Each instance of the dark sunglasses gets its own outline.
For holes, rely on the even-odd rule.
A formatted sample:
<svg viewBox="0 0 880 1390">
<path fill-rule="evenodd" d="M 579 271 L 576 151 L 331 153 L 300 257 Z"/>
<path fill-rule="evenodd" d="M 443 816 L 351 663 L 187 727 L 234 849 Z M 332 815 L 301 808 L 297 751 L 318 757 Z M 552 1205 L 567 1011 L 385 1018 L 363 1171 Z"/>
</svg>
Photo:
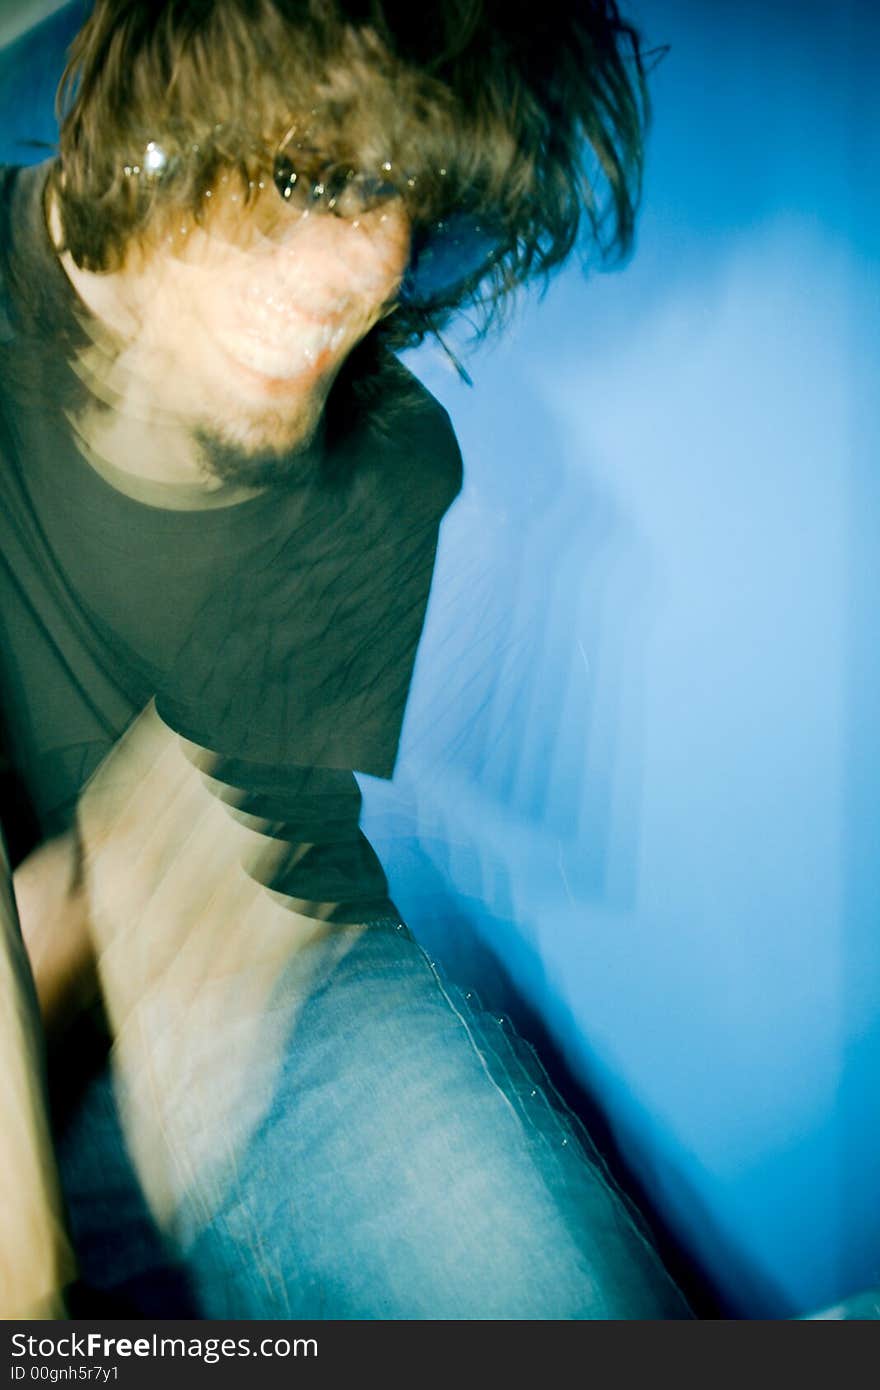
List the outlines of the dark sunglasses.
<svg viewBox="0 0 880 1390">
<path fill-rule="evenodd" d="M 414 227 L 410 261 L 399 294 L 401 304 L 426 310 L 452 304 L 465 286 L 476 285 L 502 254 L 506 243 L 499 230 L 491 228 L 478 216 L 461 210 L 430 224 Z M 283 141 L 274 159 L 273 182 L 284 203 L 299 210 L 332 215 L 352 221 L 403 193 L 401 185 L 391 178 L 391 164 L 384 164 L 376 174 L 356 170 L 347 165 L 322 163 L 315 150 Z M 411 188 L 416 182 L 404 176 Z"/>
</svg>

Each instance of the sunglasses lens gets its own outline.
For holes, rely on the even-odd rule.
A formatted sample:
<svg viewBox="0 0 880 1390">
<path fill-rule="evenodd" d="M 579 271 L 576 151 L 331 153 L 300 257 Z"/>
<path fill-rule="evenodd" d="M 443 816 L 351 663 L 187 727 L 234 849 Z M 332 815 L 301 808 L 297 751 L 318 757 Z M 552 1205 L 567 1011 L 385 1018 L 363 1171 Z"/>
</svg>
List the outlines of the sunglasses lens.
<svg viewBox="0 0 880 1390">
<path fill-rule="evenodd" d="M 279 194 L 286 202 L 293 197 L 299 181 L 297 173 L 290 159 L 284 155 L 278 155 L 275 160 L 273 171 L 273 180 Z"/>
<path fill-rule="evenodd" d="M 369 211 L 396 196 L 397 188 L 380 176 L 358 172 L 346 165 L 327 164 L 316 157 L 315 152 L 301 147 L 278 152 L 274 160 L 273 179 L 276 189 L 285 203 L 298 209 L 330 213 L 340 217 L 353 218 Z"/>
<path fill-rule="evenodd" d="M 468 214 L 456 214 L 434 225 L 416 237 L 411 261 L 401 289 L 401 301 L 413 305 L 436 303 L 489 270 L 500 254 L 501 238 Z"/>
<path fill-rule="evenodd" d="M 415 233 L 412 254 L 400 291 L 399 301 L 416 308 L 438 307 L 447 299 L 451 304 L 462 289 L 485 274 L 502 254 L 506 239 L 501 232 L 486 225 L 475 214 L 455 213 Z M 380 174 L 360 172 L 344 164 L 329 164 L 306 143 L 290 141 L 281 146 L 274 160 L 273 179 L 278 193 L 287 206 L 354 219 L 400 195 L 398 187 Z"/>
</svg>

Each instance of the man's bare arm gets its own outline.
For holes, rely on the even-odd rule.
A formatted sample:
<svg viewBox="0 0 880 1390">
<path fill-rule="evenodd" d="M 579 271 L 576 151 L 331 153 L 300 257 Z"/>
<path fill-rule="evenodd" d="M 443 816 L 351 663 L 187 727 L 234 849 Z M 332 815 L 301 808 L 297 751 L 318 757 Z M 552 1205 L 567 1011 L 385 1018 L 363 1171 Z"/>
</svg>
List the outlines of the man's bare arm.
<svg viewBox="0 0 880 1390">
<path fill-rule="evenodd" d="M 47 1114 L 42 1032 L 35 991 L 19 924 L 8 859 L 0 836 L 0 1121 L 0 1315 L 5 1319 L 63 1317 L 63 1288 L 74 1279 L 74 1260 L 64 1225 L 61 1198 Z"/>
<path fill-rule="evenodd" d="M 227 787 L 212 780 L 213 756 L 181 739 L 162 722 L 152 702 L 113 748 L 80 796 L 76 830 L 39 848 L 15 873 L 15 888 L 45 1025 L 51 1039 L 60 1037 L 76 1012 L 100 989 L 113 1036 L 113 1060 L 126 1138 L 146 1196 L 160 1225 L 167 1224 L 180 1197 L 211 1165 L 219 1131 L 229 1143 L 259 1121 L 280 1055 L 270 1016 L 282 976 L 295 976 L 294 997 L 306 999 L 316 958 L 324 969 L 354 944 L 362 927 L 327 923 L 338 904 L 296 901 L 261 885 L 273 878 L 273 862 L 289 864 L 310 847 L 279 840 L 266 823 L 231 806 Z"/>
<path fill-rule="evenodd" d="M 120 740 L 82 793 L 77 813 L 89 923 L 104 1001 L 114 1039 L 113 1058 L 126 1141 L 158 1224 L 167 1226 L 182 1195 L 204 1185 L 204 1176 L 258 1124 L 271 1100 L 274 1076 L 282 1057 L 278 1028 L 291 1028 L 298 1000 L 306 1000 L 317 970 L 324 971 L 357 942 L 362 926 L 340 927 L 321 920 L 332 904 L 299 904 L 261 885 L 259 878 L 271 878 L 271 860 L 297 851 L 259 828 L 261 823 L 230 808 L 205 774 L 206 754 L 169 730 L 151 703 Z M 276 1008 L 283 978 L 286 1004 L 281 1012 Z"/>
<path fill-rule="evenodd" d="M 62 1043 L 67 1031 L 78 1015 L 95 1000 L 98 990 L 97 977 L 88 920 L 88 903 L 81 872 L 81 857 L 75 833 L 67 833 L 40 845 L 15 870 L 13 881 L 19 920 L 32 971 L 50 1057 L 54 1044 Z"/>
</svg>

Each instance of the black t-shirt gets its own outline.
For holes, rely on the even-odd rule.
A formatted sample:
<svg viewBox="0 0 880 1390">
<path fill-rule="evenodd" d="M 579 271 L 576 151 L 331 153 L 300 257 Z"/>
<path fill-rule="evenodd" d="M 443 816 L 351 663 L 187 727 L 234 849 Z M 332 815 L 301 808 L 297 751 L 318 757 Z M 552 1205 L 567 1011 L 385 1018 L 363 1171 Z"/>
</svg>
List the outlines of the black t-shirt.
<svg viewBox="0 0 880 1390">
<path fill-rule="evenodd" d="M 391 776 L 431 581 L 439 523 L 462 483 L 459 451 L 445 411 L 399 364 L 389 365 L 383 408 L 363 409 L 348 433 L 314 455 L 290 483 L 233 506 L 181 509 L 136 501 L 95 470 L 76 446 L 67 413 L 81 405 L 83 390 L 70 364 L 84 338 L 78 301 L 50 245 L 43 207 L 47 167 L 0 170 L 0 703 L 8 753 L 27 791 L 42 835 L 69 825 L 79 789 L 126 727 L 153 696 L 166 724 L 223 759 L 216 771 L 244 808 L 275 822 L 285 838 L 317 846 L 281 886 L 298 897 L 324 901 L 381 900 L 386 889 L 379 864 L 357 827 L 360 802 L 354 771 Z"/>
</svg>

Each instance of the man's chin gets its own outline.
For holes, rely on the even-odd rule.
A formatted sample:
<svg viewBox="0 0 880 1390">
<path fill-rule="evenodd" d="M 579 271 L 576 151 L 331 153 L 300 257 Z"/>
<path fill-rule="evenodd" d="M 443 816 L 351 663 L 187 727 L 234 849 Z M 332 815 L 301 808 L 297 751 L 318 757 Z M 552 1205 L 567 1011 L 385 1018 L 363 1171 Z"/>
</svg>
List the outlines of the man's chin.
<svg viewBox="0 0 880 1390">
<path fill-rule="evenodd" d="M 206 476 L 228 488 L 243 489 L 261 489 L 276 488 L 306 481 L 314 474 L 320 454 L 320 420 L 307 425 L 278 422 L 273 430 L 264 420 L 262 429 L 255 427 L 221 432 L 209 426 L 195 431 L 195 439 L 200 451 Z"/>
</svg>

